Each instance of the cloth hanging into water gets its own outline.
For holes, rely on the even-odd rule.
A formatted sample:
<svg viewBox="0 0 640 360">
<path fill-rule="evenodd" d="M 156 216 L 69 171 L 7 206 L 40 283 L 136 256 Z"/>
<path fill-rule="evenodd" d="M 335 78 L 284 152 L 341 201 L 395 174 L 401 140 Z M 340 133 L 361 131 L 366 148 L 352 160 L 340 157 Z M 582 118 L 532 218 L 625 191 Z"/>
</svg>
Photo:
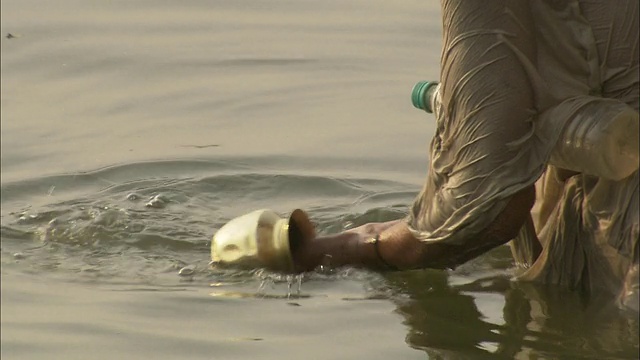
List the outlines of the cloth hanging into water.
<svg viewBox="0 0 640 360">
<path fill-rule="evenodd" d="M 576 109 L 599 96 L 625 104 L 637 112 L 639 103 L 638 1 L 558 0 L 504 2 L 497 12 L 495 2 L 442 0 L 443 26 L 443 46 L 441 64 L 440 107 L 435 110 L 436 131 L 430 145 L 430 165 L 425 185 L 410 210 L 407 222 L 414 235 L 422 241 L 458 244 L 473 240 L 504 208 L 510 196 L 535 183 L 537 191 L 537 201 L 532 212 L 536 233 L 543 247 L 543 253 L 521 279 L 558 283 L 587 290 L 605 289 L 614 293 L 624 292 L 620 303 L 633 303 L 628 300 L 638 296 L 638 247 L 639 229 L 638 170 L 624 180 L 614 181 L 582 173 L 560 180 L 557 174 L 561 170 L 549 165 L 548 161 L 562 131 Z"/>
</svg>

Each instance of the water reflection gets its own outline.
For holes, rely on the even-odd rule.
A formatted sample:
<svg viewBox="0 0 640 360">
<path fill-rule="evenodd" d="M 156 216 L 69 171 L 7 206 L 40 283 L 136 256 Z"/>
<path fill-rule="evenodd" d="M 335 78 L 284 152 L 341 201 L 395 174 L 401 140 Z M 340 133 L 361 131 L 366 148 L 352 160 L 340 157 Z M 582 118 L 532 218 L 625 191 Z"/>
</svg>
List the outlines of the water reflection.
<svg viewBox="0 0 640 360">
<path fill-rule="evenodd" d="M 405 317 L 409 330 L 406 340 L 411 347 L 424 350 L 433 359 L 484 358 L 590 358 L 594 359 L 615 358 L 638 359 L 638 323 L 637 314 L 624 314 L 617 309 L 608 296 L 592 296 L 588 299 L 578 293 L 536 284 L 511 282 L 507 274 L 494 275 L 461 284 L 455 284 L 455 273 L 428 270 L 388 274 L 388 280 L 392 287 L 405 296 L 397 296 L 398 311 Z"/>
</svg>

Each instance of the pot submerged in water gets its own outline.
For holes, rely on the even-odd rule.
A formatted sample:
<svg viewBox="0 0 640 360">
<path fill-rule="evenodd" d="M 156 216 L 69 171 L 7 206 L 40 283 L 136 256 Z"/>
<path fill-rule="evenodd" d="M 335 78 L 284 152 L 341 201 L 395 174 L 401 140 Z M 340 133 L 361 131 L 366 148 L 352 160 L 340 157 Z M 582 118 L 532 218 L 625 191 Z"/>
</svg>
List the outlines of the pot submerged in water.
<svg viewBox="0 0 640 360">
<path fill-rule="evenodd" d="M 288 218 L 282 218 L 272 210 L 263 209 L 254 211 L 233 219 L 219 229 L 213 237 L 211 247 L 212 260 L 215 265 L 224 266 L 231 266 L 245 268 L 258 268 L 262 267 L 281 272 L 294 272 L 292 253 L 303 240 L 315 237 L 315 230 L 306 213 L 299 209 L 294 210 Z"/>
</svg>

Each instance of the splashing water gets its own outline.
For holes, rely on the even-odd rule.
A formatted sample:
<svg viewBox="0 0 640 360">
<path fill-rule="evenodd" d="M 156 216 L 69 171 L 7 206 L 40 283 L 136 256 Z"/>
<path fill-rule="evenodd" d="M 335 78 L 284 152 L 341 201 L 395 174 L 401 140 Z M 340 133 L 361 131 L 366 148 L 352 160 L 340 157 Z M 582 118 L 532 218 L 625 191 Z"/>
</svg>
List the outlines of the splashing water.
<svg viewBox="0 0 640 360">
<path fill-rule="evenodd" d="M 295 297 L 298 298 L 300 297 L 301 293 L 302 280 L 304 275 L 302 274 L 298 274 L 296 275 L 287 275 L 286 280 L 287 278 L 287 299 L 290 299 L 292 295 L 291 289 L 294 282 L 295 281 L 297 285 L 297 287 Z"/>
</svg>

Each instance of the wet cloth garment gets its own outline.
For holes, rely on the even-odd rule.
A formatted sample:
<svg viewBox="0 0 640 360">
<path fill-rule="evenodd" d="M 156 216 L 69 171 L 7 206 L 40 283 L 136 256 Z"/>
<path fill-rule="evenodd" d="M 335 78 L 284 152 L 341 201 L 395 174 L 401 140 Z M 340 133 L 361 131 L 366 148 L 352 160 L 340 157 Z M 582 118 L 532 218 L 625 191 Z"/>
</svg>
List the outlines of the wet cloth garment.
<svg viewBox="0 0 640 360">
<path fill-rule="evenodd" d="M 542 253 L 522 279 L 557 283 L 586 290 L 605 289 L 615 293 L 623 292 L 622 303 L 631 304 L 638 293 L 638 248 L 639 228 L 638 171 L 623 179 L 615 181 L 582 173 L 563 178 L 557 174 L 564 172 L 548 162 L 564 127 L 580 109 L 600 97 L 628 106 L 637 113 L 639 104 L 638 1 L 578 0 L 504 1 L 442 0 L 443 26 L 443 46 L 441 64 L 440 106 L 435 109 L 436 131 L 430 146 L 430 167 L 424 187 L 410 210 L 407 224 L 416 237 L 423 241 L 456 244 L 472 241 L 504 208 L 510 196 L 535 183 L 537 194 L 531 225 L 521 231 L 520 237 L 536 239 L 526 232 L 535 231 L 543 247 Z"/>
</svg>

